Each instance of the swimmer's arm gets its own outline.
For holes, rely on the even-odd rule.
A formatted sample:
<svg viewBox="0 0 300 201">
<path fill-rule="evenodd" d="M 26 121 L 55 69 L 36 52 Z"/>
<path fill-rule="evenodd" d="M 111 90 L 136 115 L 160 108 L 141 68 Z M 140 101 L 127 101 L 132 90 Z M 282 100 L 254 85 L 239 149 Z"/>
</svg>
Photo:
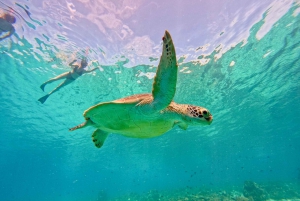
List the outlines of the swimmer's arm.
<svg viewBox="0 0 300 201">
<path fill-rule="evenodd" d="M 70 63 L 69 62 L 69 66 L 74 68 L 78 66 L 79 65 L 73 65 L 77 60 L 76 59 L 74 60 Z"/>
<path fill-rule="evenodd" d="M 9 37 L 15 33 L 15 29 L 12 25 L 10 31 L 7 32 L 7 33 L 0 37 L 0 41 L 4 39 Z"/>
<path fill-rule="evenodd" d="M 89 73 L 94 71 L 98 69 L 99 68 L 95 68 L 90 70 L 85 70 L 85 73 Z"/>
</svg>

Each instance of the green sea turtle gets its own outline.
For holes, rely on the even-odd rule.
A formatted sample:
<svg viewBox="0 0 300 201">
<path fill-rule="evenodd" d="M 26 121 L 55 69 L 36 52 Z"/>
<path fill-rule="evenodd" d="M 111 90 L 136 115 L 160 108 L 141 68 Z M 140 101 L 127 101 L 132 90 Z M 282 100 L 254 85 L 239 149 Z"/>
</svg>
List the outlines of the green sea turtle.
<svg viewBox="0 0 300 201">
<path fill-rule="evenodd" d="M 152 94 L 139 94 L 126 97 L 109 102 L 100 103 L 87 109 L 83 114 L 86 121 L 79 125 L 69 129 L 71 131 L 88 126 L 92 126 L 97 128 L 92 135 L 92 139 L 96 147 L 101 148 L 109 133 L 113 133 L 120 134 L 128 137 L 139 138 L 149 138 L 159 136 L 165 133 L 178 125 L 182 129 L 186 130 L 189 125 L 210 125 L 213 119 L 211 114 L 206 108 L 185 104 L 179 104 L 172 101 L 175 94 L 178 68 L 176 57 L 175 48 L 171 36 L 167 30 L 163 37 L 163 48 L 162 53 L 153 84 Z"/>
</svg>

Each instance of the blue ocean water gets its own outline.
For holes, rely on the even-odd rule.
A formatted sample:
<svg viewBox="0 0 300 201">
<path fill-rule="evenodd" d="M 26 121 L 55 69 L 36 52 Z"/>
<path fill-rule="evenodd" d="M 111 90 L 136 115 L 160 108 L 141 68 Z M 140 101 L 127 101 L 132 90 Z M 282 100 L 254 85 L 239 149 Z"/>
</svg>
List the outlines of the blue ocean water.
<svg viewBox="0 0 300 201">
<path fill-rule="evenodd" d="M 128 38 L 128 43 L 113 40 L 113 31 L 108 33 L 93 31 L 102 28 L 99 24 L 89 21 L 78 14 L 67 16 L 68 9 L 74 13 L 76 3 L 65 3 L 42 1 L 28 1 L 12 2 L 8 1 L 0 4 L 3 11 L 13 8 L 17 13 L 16 35 L 0 42 L 0 109 L 0 134 L 0 200 L 168 200 L 201 200 L 205 195 L 208 200 L 208 192 L 216 192 L 214 196 L 230 197 L 234 200 L 245 196 L 245 181 L 253 181 L 263 188 L 268 199 L 300 199 L 300 28 L 299 1 L 276 1 L 249 7 L 247 18 L 238 18 L 240 12 L 236 12 L 221 33 L 217 28 L 212 28 L 218 37 L 211 41 L 207 35 L 203 35 L 204 39 L 193 46 L 183 39 L 185 31 L 180 29 L 181 17 L 175 18 L 175 25 L 147 33 L 149 37 Z M 204 106 L 209 109 L 214 116 L 214 121 L 210 126 L 200 127 L 189 127 L 186 132 L 177 128 L 157 138 L 145 139 L 132 139 L 117 135 L 110 135 L 101 149 L 97 149 L 91 141 L 92 127 L 71 132 L 67 129 L 84 121 L 82 114 L 84 110 L 97 103 L 112 100 L 133 94 L 150 92 L 161 50 L 161 38 L 166 28 L 170 31 L 176 48 L 179 67 L 178 82 L 174 101 Z M 74 58 L 79 58 L 84 55 L 89 58 L 91 67 L 99 67 L 100 70 L 83 76 L 53 95 L 43 104 L 37 101 L 45 93 L 38 87 L 45 81 L 71 69 L 66 65 Z M 191 26 L 186 35 L 192 41 L 197 39 L 198 30 Z M 86 27 L 91 30 L 82 37 L 79 28 Z M 55 82 L 46 87 L 47 92 L 57 86 L 60 82 Z M 130 19 L 129 27 L 141 19 L 135 19 L 133 14 Z M 229 28 L 238 23 L 238 29 L 234 32 Z M 192 24 L 202 26 L 201 21 L 196 19 Z M 168 22 L 153 22 L 159 27 Z M 276 185 L 271 193 L 269 185 Z M 143 12 L 143 4 L 137 12 Z M 274 23 L 266 24 L 274 19 Z M 246 38 L 238 38 L 244 34 Z M 228 0 L 228 7 L 232 6 Z M 283 11 L 279 9 L 288 7 Z"/>
</svg>

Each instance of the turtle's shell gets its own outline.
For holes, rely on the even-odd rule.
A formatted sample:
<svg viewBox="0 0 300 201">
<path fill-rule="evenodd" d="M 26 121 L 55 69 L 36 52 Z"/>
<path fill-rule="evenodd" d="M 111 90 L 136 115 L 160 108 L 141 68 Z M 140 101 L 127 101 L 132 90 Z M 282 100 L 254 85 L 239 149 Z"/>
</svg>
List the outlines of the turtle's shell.
<svg viewBox="0 0 300 201">
<path fill-rule="evenodd" d="M 172 117 L 172 113 L 165 112 L 161 114 L 161 111 L 155 111 L 148 113 L 144 113 L 142 109 L 143 105 L 139 105 L 141 102 L 153 99 L 151 94 L 138 94 L 136 95 L 130 96 L 110 102 L 101 103 L 87 109 L 84 113 L 85 119 L 92 121 L 94 126 L 100 129 L 109 133 L 115 133 L 124 135 L 128 137 L 143 138 L 149 138 L 158 136 L 163 134 L 174 127 L 174 121 Z"/>
</svg>

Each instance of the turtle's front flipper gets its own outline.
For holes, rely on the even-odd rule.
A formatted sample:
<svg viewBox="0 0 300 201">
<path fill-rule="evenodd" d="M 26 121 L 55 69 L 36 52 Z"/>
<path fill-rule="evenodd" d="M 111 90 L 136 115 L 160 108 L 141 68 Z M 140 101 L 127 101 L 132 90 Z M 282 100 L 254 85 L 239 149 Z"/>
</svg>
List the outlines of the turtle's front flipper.
<svg viewBox="0 0 300 201">
<path fill-rule="evenodd" d="M 175 94 L 177 78 L 177 74 L 178 68 L 175 49 L 171 36 L 166 30 L 163 39 L 163 48 L 162 53 L 156 74 L 153 84 L 152 94 L 154 99 L 152 103 L 153 109 L 157 111 L 166 108 L 172 101 Z"/>
<path fill-rule="evenodd" d="M 178 125 L 178 127 L 184 130 L 187 130 L 188 126 L 188 124 L 183 122 L 175 121 L 173 125 L 173 128 Z"/>
<path fill-rule="evenodd" d="M 73 131 L 77 129 L 83 128 L 87 126 L 89 126 L 94 123 L 89 119 L 88 119 L 83 123 L 69 129 L 69 131 Z"/>
<path fill-rule="evenodd" d="M 92 136 L 92 140 L 97 148 L 101 148 L 109 133 L 106 132 L 99 129 L 97 129 L 93 132 Z"/>
</svg>

